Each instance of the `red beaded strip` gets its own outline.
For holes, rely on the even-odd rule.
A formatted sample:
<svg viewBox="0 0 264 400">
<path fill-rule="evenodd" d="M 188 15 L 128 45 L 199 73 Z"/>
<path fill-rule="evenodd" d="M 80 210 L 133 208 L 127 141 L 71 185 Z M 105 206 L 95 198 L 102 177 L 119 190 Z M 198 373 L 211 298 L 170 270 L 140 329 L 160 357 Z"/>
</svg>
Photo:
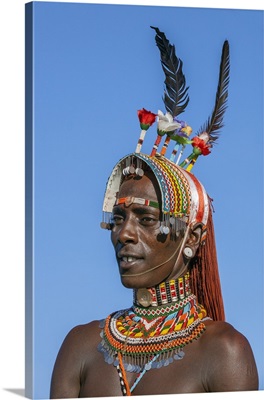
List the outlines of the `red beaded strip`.
<svg viewBox="0 0 264 400">
<path fill-rule="evenodd" d="M 124 204 L 126 205 L 124 206 L 128 206 L 132 204 L 137 204 L 154 207 L 155 208 L 159 208 L 159 203 L 151 200 L 140 198 L 129 196 L 130 197 L 119 198 L 116 200 L 115 205 Z"/>
</svg>

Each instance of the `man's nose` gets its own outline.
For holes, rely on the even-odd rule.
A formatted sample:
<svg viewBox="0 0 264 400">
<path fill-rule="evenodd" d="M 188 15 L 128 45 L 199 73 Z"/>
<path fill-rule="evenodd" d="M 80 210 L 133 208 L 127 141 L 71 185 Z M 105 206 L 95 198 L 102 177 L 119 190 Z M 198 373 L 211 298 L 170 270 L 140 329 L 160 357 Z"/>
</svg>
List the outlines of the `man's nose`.
<svg viewBox="0 0 264 400">
<path fill-rule="evenodd" d="M 132 217 L 127 217 L 119 228 L 118 237 L 118 241 L 123 244 L 132 243 L 137 243 L 138 241 L 138 235 L 137 222 L 135 218 L 135 217 L 130 216 Z"/>
</svg>

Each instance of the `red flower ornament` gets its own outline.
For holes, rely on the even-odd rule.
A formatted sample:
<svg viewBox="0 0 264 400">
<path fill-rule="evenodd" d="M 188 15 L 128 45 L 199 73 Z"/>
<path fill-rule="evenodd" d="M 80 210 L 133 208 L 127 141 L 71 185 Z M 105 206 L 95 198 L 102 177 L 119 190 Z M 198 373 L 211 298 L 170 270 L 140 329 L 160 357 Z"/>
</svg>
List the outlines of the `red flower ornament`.
<svg viewBox="0 0 264 400">
<path fill-rule="evenodd" d="M 156 114 L 155 114 L 150 111 L 145 110 L 147 109 L 142 108 L 142 109 L 137 111 L 139 120 L 140 122 L 141 131 L 140 135 L 135 152 L 138 153 L 141 151 L 142 146 L 145 136 L 146 132 L 150 126 L 154 123 L 156 118 Z"/>
<path fill-rule="evenodd" d="M 152 113 L 152 112 L 143 108 L 140 110 L 138 110 L 138 117 L 140 122 L 140 126 L 142 130 L 146 130 L 155 122 L 157 114 Z"/>
<path fill-rule="evenodd" d="M 197 136 L 192 140 L 193 152 L 196 155 L 201 155 L 201 154 L 205 156 L 211 153 L 210 148 L 211 146 L 207 144 L 207 140 L 201 139 L 201 138 Z"/>
<path fill-rule="evenodd" d="M 203 132 L 202 134 L 193 138 L 191 143 L 193 147 L 193 151 L 192 152 L 180 165 L 181 168 L 185 167 L 187 163 L 188 165 L 186 169 L 186 170 L 190 172 L 197 160 L 200 155 L 204 155 L 205 156 L 211 153 L 210 149 L 212 146 L 211 144 L 207 144 L 209 141 L 210 137 L 208 133 L 207 132 Z"/>
</svg>

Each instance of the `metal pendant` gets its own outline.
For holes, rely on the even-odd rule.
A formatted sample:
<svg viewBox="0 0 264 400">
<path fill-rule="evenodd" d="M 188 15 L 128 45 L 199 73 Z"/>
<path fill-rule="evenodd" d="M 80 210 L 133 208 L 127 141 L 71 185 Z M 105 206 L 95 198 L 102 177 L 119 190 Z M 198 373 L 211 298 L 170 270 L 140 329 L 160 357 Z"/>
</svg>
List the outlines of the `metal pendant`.
<svg viewBox="0 0 264 400">
<path fill-rule="evenodd" d="M 147 307 L 151 305 L 152 299 L 152 298 L 151 294 L 149 290 L 145 288 L 142 288 L 137 290 L 136 296 L 138 303 L 142 305 L 143 307 Z"/>
</svg>

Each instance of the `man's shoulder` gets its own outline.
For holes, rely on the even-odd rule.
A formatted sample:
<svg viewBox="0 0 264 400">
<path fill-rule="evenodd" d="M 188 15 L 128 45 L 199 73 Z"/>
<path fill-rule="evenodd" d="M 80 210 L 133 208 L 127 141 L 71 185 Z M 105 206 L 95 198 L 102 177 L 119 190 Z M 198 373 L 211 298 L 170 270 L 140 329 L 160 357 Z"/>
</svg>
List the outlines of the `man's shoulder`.
<svg viewBox="0 0 264 400">
<path fill-rule="evenodd" d="M 105 322 L 108 317 L 118 315 L 126 312 L 129 309 L 122 309 L 112 313 L 104 319 L 98 320 L 94 320 L 90 322 L 83 324 L 78 325 L 72 328 L 67 335 L 64 342 L 70 343 L 71 348 L 73 345 L 82 347 L 89 346 L 91 349 L 96 347 L 101 340 L 100 333 L 104 326 Z"/>
<path fill-rule="evenodd" d="M 100 330 L 100 326 L 104 320 L 94 320 L 87 323 L 77 325 L 70 330 L 69 333 L 70 334 L 75 336 L 76 335 L 80 336 L 81 335 L 91 334 L 95 332 L 96 331 Z"/>
<path fill-rule="evenodd" d="M 83 352 L 85 349 L 90 351 L 96 347 L 100 340 L 100 329 L 101 331 L 100 325 L 101 321 L 95 320 L 88 323 L 78 325 L 72 328 L 66 336 L 63 345 L 75 351 L 79 351 Z"/>
<path fill-rule="evenodd" d="M 208 321 L 206 324 L 206 332 L 205 339 L 206 345 L 211 346 L 219 346 L 223 350 L 225 347 L 226 351 L 231 351 L 238 350 L 242 346 L 248 345 L 248 342 L 244 335 L 237 330 L 230 324 L 226 322 L 222 321 Z"/>
<path fill-rule="evenodd" d="M 206 332 L 202 337 L 203 367 L 204 365 L 204 384 L 208 391 L 248 390 L 256 390 L 258 386 L 258 380 L 255 362 L 251 347 L 248 341 L 244 335 L 238 331 L 230 324 L 226 322 L 212 322 L 206 323 Z"/>
<path fill-rule="evenodd" d="M 100 341 L 100 321 L 96 320 L 85 324 L 77 325 L 70 330 L 66 336 L 62 344 L 60 352 L 69 352 L 77 356 L 81 357 L 81 355 L 89 353 L 94 351 L 97 347 Z"/>
<path fill-rule="evenodd" d="M 218 358 L 235 357 L 239 357 L 243 354 L 245 354 L 245 349 L 251 349 L 248 341 L 244 335 L 233 327 L 231 324 L 223 321 L 208 321 L 206 324 L 206 329 L 203 342 L 203 346 L 208 350 L 208 354 L 217 354 Z"/>
</svg>

